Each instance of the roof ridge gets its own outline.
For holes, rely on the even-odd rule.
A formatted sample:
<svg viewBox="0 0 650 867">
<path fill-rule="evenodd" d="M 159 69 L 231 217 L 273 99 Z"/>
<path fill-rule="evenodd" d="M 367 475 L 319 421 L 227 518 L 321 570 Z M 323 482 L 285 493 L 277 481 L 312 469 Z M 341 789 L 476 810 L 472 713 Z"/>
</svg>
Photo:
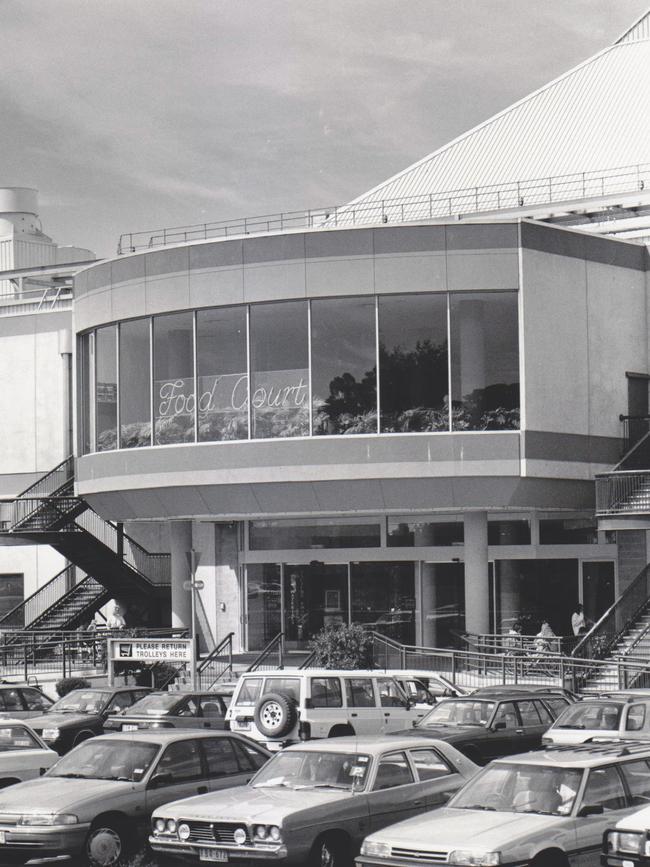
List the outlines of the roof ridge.
<svg viewBox="0 0 650 867">
<path fill-rule="evenodd" d="M 626 42 L 635 41 L 639 41 L 650 38 L 650 7 L 636 19 L 631 26 L 626 29 L 615 41 L 612 46 Z"/>
</svg>

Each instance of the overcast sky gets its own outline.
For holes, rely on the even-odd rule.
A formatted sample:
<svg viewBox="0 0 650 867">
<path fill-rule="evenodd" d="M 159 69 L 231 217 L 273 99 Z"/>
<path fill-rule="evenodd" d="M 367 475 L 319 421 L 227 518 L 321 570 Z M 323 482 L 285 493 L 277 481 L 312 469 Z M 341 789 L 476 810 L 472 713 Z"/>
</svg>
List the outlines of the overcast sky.
<svg viewBox="0 0 650 867">
<path fill-rule="evenodd" d="M 647 8 L 649 0 L 311 0 L 0 0 L 0 186 L 30 186 L 39 188 L 43 229 L 59 243 L 90 247 L 102 256 L 113 255 L 121 232 L 344 203 L 608 45 Z"/>
</svg>

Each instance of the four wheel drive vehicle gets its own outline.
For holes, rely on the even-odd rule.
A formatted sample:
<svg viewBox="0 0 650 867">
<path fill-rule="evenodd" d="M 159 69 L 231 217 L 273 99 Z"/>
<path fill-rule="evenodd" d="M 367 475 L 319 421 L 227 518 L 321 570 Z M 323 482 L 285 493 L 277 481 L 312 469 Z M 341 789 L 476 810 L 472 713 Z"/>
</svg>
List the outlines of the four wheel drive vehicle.
<svg viewBox="0 0 650 867">
<path fill-rule="evenodd" d="M 647 806 L 620 820 L 615 827 L 607 830 L 603 838 L 603 846 L 601 856 L 601 864 L 607 867 L 633 867 L 633 865 L 650 865 L 650 807 Z M 635 799 L 639 805 L 650 801 L 650 786 L 645 791 L 635 792 Z"/>
<path fill-rule="evenodd" d="M 24 720 L 8 720 L 2 719 L 0 723 L 0 788 L 4 788 L 18 782 L 28 780 L 40 776 L 58 760 L 58 754 L 47 746 L 30 727 Z"/>
<path fill-rule="evenodd" d="M 147 835 L 152 811 L 165 802 L 222 788 L 243 785 L 268 760 L 269 752 L 231 733 L 169 730 L 137 733 L 105 735 L 83 743 L 65 756 L 40 779 L 18 784 L 0 794 L 0 863 L 66 856 L 74 858 L 83 854 L 92 865 L 111 867 L 136 847 L 142 835 Z"/>
<path fill-rule="evenodd" d="M 206 728 L 222 730 L 226 728 L 225 717 L 228 705 L 232 696 L 232 688 L 221 692 L 153 692 L 147 695 L 125 710 L 108 718 L 104 724 L 104 731 L 135 731 L 144 729 L 175 728 Z"/>
<path fill-rule="evenodd" d="M 232 730 L 246 735 L 274 750 L 301 739 L 336 737 L 355 734 L 362 735 L 384 734 L 409 727 L 425 715 L 427 709 L 415 707 L 394 678 L 381 672 L 320 670 L 312 669 L 304 671 L 265 673 L 246 673 L 241 676 L 226 716 Z"/>
<path fill-rule="evenodd" d="M 627 739 L 650 740 L 650 698 L 639 699 L 635 696 L 621 696 L 609 698 L 586 699 L 568 708 L 559 716 L 543 738 L 543 743 L 571 744 L 584 743 L 596 740 Z"/>
<path fill-rule="evenodd" d="M 497 760 L 484 769 L 441 809 L 397 824 L 365 838 L 358 861 L 359 867 L 408 866 L 418 864 L 475 865 L 508 865 L 520 867 L 592 867 L 597 864 L 604 830 L 624 816 L 634 811 L 638 792 L 650 791 L 650 744 L 594 744 L 571 747 L 550 747 L 545 750 Z"/>
<path fill-rule="evenodd" d="M 567 707 L 569 702 L 564 697 L 505 692 L 498 698 L 467 697 L 441 700 L 410 732 L 399 732 L 398 735 L 427 736 L 448 741 L 476 763 L 482 765 L 494 758 L 541 747 L 542 737 L 554 719 L 559 706 Z"/>
<path fill-rule="evenodd" d="M 274 756 L 245 788 L 220 792 L 164 805 L 153 814 L 150 844 L 155 852 L 207 862 L 278 861 L 290 864 L 335 867 L 349 863 L 366 833 L 440 805 L 479 769 L 447 743 L 410 739 L 349 737 L 328 741 L 322 740 L 291 746 Z"/>
<path fill-rule="evenodd" d="M 76 745 L 89 738 L 103 733 L 104 724 L 109 716 L 129 706 L 150 692 L 150 688 L 140 687 L 106 687 L 73 690 L 53 704 L 47 713 L 29 719 L 29 724 L 43 739 L 46 743 L 59 753 L 63 754 Z"/>
<path fill-rule="evenodd" d="M 30 686 L 18 686 L 7 684 L 0 684 L 0 719 L 8 718 L 15 719 L 29 718 L 46 711 L 52 706 L 53 701 L 38 688 Z"/>
</svg>

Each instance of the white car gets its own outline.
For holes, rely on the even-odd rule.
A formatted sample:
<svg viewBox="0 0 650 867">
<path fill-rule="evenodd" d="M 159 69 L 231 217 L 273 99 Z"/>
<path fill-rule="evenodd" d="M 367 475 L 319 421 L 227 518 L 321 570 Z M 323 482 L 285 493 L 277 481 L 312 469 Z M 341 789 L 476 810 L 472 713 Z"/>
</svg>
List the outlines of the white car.
<svg viewBox="0 0 650 867">
<path fill-rule="evenodd" d="M 59 759 L 58 754 L 47 746 L 29 725 L 25 721 L 1 719 L 0 724 L 0 788 L 4 788 L 15 783 L 39 777 Z"/>
<path fill-rule="evenodd" d="M 615 827 L 607 830 L 604 836 L 601 857 L 601 864 L 610 867 L 635 867 L 635 865 L 650 865 L 650 807 L 646 806 L 631 815 L 620 820 Z M 636 793 L 636 802 L 640 805 L 650 800 L 650 786 L 647 792 Z"/>
</svg>

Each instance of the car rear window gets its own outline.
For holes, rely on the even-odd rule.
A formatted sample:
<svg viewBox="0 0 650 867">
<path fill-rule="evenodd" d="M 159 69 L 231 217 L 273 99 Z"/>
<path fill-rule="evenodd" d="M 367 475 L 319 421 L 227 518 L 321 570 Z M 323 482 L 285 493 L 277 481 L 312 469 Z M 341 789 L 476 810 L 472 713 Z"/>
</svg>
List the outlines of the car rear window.
<svg viewBox="0 0 650 867">
<path fill-rule="evenodd" d="M 0 727 L 0 752 L 25 749 L 43 749 L 37 741 L 30 731 L 25 726 L 6 726 L 4 725 Z"/>
<path fill-rule="evenodd" d="M 152 715 L 160 715 L 168 714 L 179 702 L 179 695 L 170 693 L 154 693 L 146 696 L 133 704 L 129 710 L 129 715 L 135 716 L 139 714 Z"/>
<path fill-rule="evenodd" d="M 242 679 L 237 696 L 233 703 L 235 705 L 246 705 L 250 706 L 255 705 L 260 697 L 262 685 L 262 677 L 258 678 L 246 678 Z"/>
<path fill-rule="evenodd" d="M 583 701 L 567 708 L 560 716 L 554 725 L 557 729 L 597 730 L 610 731 L 618 729 L 622 708 L 621 704 L 605 702 L 597 703 Z"/>
<path fill-rule="evenodd" d="M 265 686 L 264 690 L 265 694 L 272 693 L 281 693 L 289 696 L 298 702 L 300 698 L 300 678 L 274 677 L 268 677 L 265 682 Z"/>
</svg>

